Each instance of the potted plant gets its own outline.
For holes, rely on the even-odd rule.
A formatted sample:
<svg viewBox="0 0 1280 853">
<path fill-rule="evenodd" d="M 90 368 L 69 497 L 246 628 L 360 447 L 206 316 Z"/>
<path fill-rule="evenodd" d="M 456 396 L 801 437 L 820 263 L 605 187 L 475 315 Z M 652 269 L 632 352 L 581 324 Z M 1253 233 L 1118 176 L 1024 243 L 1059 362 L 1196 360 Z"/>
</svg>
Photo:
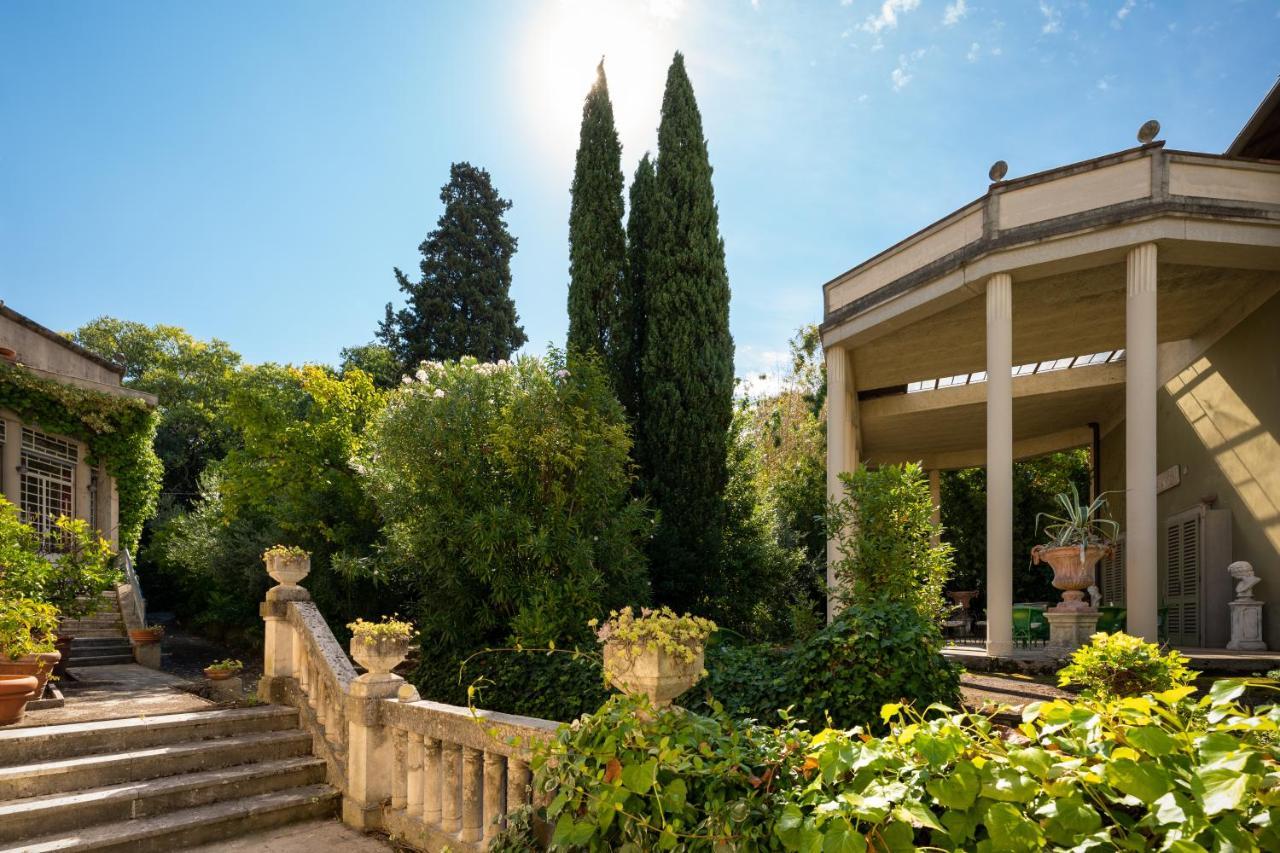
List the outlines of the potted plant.
<svg viewBox="0 0 1280 853">
<path fill-rule="evenodd" d="M 1036 520 L 1038 528 L 1042 517 L 1050 522 L 1043 527 L 1050 539 L 1049 543 L 1033 547 L 1031 554 L 1034 563 L 1048 562 L 1054 571 L 1053 586 L 1063 592 L 1063 599 L 1056 610 L 1089 610 L 1089 606 L 1084 600 L 1084 592 L 1094 581 L 1094 568 L 1100 559 L 1109 552 L 1119 532 L 1119 523 L 1103 516 L 1108 504 L 1104 493 L 1087 505 L 1082 504 L 1077 490 L 1073 483 L 1070 493 L 1057 494 L 1056 499 L 1062 510 L 1062 514 L 1039 513 Z"/>
<path fill-rule="evenodd" d="M 267 549 L 263 555 L 269 575 L 282 586 L 293 587 L 302 581 L 309 573 L 310 565 L 308 553 L 300 547 L 277 544 Z"/>
<path fill-rule="evenodd" d="M 6 726 L 19 722 L 23 719 L 28 702 L 36 697 L 37 680 L 35 676 L 0 675 L 0 726 Z"/>
<path fill-rule="evenodd" d="M 154 644 L 160 642 L 164 634 L 164 626 L 156 624 L 154 625 L 147 625 L 139 629 L 132 629 L 128 631 L 128 635 L 133 643 L 140 645 Z"/>
<path fill-rule="evenodd" d="M 410 640 L 414 632 L 410 623 L 385 616 L 380 622 L 371 622 L 359 618 L 347 626 L 352 632 L 350 651 L 352 658 L 371 674 L 388 674 L 407 657 Z"/>
<path fill-rule="evenodd" d="M 679 617 L 667 606 L 656 610 L 644 608 L 638 618 L 630 606 L 613 612 L 602 625 L 595 620 L 590 622 L 603 646 L 605 680 L 626 694 L 646 694 L 655 707 L 664 707 L 706 675 L 703 665 L 706 639 L 717 629 L 711 620 L 686 614 Z"/>
<path fill-rule="evenodd" d="M 229 679 L 238 674 L 243 668 L 243 663 L 235 659 L 224 659 L 211 664 L 204 668 L 203 672 L 206 678 L 212 681 L 220 681 Z"/>
<path fill-rule="evenodd" d="M 61 656 L 54 648 L 54 638 L 58 622 L 58 612 L 52 605 L 32 599 L 0 597 L 0 677 L 31 677 L 35 679 L 33 699 L 42 696 L 46 684 Z"/>
</svg>

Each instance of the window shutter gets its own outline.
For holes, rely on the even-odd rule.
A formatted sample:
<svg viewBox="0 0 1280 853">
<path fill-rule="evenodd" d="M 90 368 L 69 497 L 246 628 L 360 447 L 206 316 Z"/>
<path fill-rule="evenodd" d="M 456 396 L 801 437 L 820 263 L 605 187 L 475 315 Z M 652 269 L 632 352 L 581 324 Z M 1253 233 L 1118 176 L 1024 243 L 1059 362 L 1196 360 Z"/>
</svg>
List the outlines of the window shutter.
<svg viewBox="0 0 1280 853">
<path fill-rule="evenodd" d="M 1111 605 L 1124 606 L 1126 599 L 1125 570 L 1125 537 L 1121 535 L 1114 544 L 1110 553 L 1104 557 L 1101 563 L 1101 581 L 1102 603 Z"/>
</svg>

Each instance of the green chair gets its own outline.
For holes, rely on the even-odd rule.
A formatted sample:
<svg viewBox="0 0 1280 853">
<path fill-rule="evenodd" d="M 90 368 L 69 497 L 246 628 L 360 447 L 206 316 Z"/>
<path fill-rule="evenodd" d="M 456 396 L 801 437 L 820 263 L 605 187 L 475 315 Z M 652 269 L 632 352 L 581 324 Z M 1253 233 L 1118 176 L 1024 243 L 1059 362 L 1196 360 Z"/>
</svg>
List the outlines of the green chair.
<svg viewBox="0 0 1280 853">
<path fill-rule="evenodd" d="M 1126 626 L 1126 608 L 1117 606 L 1102 606 L 1097 609 L 1099 613 L 1097 625 L 1097 631 L 1111 634 L 1124 631 Z"/>
<path fill-rule="evenodd" d="M 1050 637 L 1049 623 L 1045 615 L 1044 608 L 1033 608 L 1031 625 L 1032 633 L 1032 640 L 1043 643 L 1047 643 Z"/>
<path fill-rule="evenodd" d="M 1012 611 L 1012 630 L 1014 643 L 1024 646 L 1028 646 L 1032 640 L 1032 618 L 1033 612 L 1031 608 L 1015 606 Z"/>
</svg>

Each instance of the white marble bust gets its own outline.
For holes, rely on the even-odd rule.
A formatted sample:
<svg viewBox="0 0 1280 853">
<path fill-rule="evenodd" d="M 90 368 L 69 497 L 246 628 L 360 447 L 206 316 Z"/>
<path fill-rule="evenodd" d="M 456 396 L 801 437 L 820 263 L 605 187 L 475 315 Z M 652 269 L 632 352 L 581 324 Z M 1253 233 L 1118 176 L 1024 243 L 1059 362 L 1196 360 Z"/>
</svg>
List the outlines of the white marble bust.
<svg viewBox="0 0 1280 853">
<path fill-rule="evenodd" d="M 1228 566 L 1228 571 L 1232 578 L 1236 580 L 1236 592 L 1237 600 L 1253 600 L 1252 588 L 1262 581 L 1255 573 L 1252 565 L 1246 561 L 1235 561 Z"/>
</svg>

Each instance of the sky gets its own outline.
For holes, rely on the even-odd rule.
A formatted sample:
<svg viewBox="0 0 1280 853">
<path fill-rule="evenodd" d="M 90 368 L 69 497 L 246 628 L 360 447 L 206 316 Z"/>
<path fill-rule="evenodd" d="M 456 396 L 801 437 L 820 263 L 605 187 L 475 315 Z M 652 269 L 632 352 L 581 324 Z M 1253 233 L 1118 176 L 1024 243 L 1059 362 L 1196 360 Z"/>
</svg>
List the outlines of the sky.
<svg viewBox="0 0 1280 853">
<path fill-rule="evenodd" d="M 821 284 L 986 192 L 990 164 L 1004 158 L 1013 177 L 1131 147 L 1140 124 L 1155 117 L 1170 148 L 1223 152 L 1280 73 L 1280 0 L 807 0 L 564 0 L 484 2 L 43 2 L 11 0 L 0 5 L 0 300 L 56 330 L 70 330 L 99 315 L 182 326 L 197 337 L 226 339 L 250 361 L 338 363 L 340 348 L 370 341 L 387 302 L 402 302 L 391 269 L 417 274 L 418 246 L 442 212 L 438 194 L 454 160 L 483 166 L 513 207 L 507 221 L 518 242 L 511 291 L 534 353 L 565 340 L 569 191 L 583 99 L 603 55 L 629 181 L 643 152 L 655 149 L 662 90 L 673 51 L 683 51 L 703 116 L 732 292 L 731 318 L 738 372 L 762 391 L 785 361 L 787 340 L 804 324 L 821 322 Z"/>
</svg>

